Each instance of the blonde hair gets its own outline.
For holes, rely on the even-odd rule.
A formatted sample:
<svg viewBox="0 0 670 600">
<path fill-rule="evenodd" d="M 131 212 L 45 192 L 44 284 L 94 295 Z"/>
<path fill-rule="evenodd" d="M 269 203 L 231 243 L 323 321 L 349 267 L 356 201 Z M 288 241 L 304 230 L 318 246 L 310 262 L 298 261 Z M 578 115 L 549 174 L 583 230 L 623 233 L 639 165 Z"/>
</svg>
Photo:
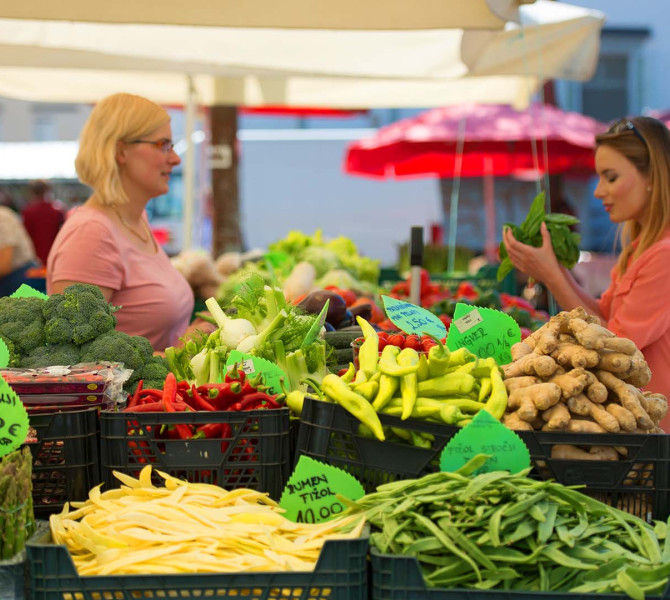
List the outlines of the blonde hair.
<svg viewBox="0 0 670 600">
<path fill-rule="evenodd" d="M 163 107 L 143 97 L 124 93 L 119 93 L 107 97 L 96 104 L 82 130 L 79 142 L 79 149 L 75 162 L 75 168 L 80 180 L 92 188 L 101 203 L 112 206 L 128 203 L 128 198 L 123 188 L 116 159 L 117 143 L 141 138 L 150 134 L 170 120 L 170 116 Z"/>
<path fill-rule="evenodd" d="M 662 238 L 670 222 L 670 132 L 663 122 L 650 117 L 637 117 L 617 122 L 605 133 L 596 136 L 596 147 L 607 146 L 620 153 L 634 165 L 640 174 L 647 177 L 650 190 L 645 221 L 641 224 L 633 220 L 629 220 L 619 227 L 619 238 L 622 250 L 615 267 L 620 276 L 624 274 L 631 259 L 635 260 L 647 249 Z M 629 127 L 627 123 L 632 123 L 636 130 Z"/>
</svg>

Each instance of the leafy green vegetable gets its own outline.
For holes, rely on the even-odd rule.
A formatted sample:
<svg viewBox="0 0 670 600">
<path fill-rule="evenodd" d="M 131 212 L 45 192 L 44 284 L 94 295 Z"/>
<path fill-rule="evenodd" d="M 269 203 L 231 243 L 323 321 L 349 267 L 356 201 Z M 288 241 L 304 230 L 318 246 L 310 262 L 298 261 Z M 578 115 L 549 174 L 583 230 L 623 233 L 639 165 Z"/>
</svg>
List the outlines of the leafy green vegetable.
<svg viewBox="0 0 670 600">
<path fill-rule="evenodd" d="M 579 220 L 575 216 L 559 213 L 545 213 L 545 193 L 541 192 L 534 200 L 524 221 L 520 226 L 508 222 L 503 227 L 509 227 L 517 240 L 525 244 L 537 247 L 542 246 L 541 224 L 545 222 L 551 237 L 552 247 L 559 262 L 569 269 L 573 269 L 579 258 L 579 245 L 581 238 L 579 234 L 571 231 L 568 227 L 579 224 Z M 501 281 L 515 268 L 508 256 L 504 242 L 500 242 L 499 251 L 501 262 L 497 272 L 497 280 Z"/>
</svg>

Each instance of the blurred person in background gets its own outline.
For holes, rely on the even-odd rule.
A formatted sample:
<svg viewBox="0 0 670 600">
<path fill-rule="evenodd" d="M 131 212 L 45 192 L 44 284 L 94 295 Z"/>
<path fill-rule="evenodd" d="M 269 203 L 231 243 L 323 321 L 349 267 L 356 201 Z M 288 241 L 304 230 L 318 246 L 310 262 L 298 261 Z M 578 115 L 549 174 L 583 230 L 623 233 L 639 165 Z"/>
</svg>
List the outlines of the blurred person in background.
<svg viewBox="0 0 670 600">
<path fill-rule="evenodd" d="M 22 212 L 23 224 L 31 238 L 38 258 L 42 264 L 46 265 L 49 252 L 59 230 L 64 222 L 65 214 L 61 206 L 53 200 L 51 185 L 44 180 L 37 180 L 30 183 L 29 188 L 30 199 Z"/>
<path fill-rule="evenodd" d="M 147 337 L 159 352 L 178 342 L 178 338 L 187 332 L 194 304 L 193 292 L 184 277 L 175 269 L 164 251 L 157 243 L 149 227 L 145 208 L 150 199 L 168 193 L 171 172 L 181 161 L 173 149 L 170 116 L 163 107 L 143 97 L 120 93 L 105 98 L 94 107 L 82 131 L 75 166 L 80 180 L 93 189 L 92 195 L 67 218 L 55 241 L 47 262 L 47 293 L 60 293 L 71 284 L 79 282 L 97 285 L 110 303 L 121 307 L 116 313 L 118 331 Z"/>
<path fill-rule="evenodd" d="M 590 296 L 567 269 L 558 263 L 552 248 L 550 235 L 544 222 L 541 227 L 543 243 L 538 249 L 517 241 L 508 227 L 502 234 L 510 259 L 517 269 L 546 285 L 562 309 L 567 310 L 582 306 L 591 314 L 599 317 L 603 325 L 620 337 L 631 339 L 643 353 L 652 373 L 652 380 L 645 389 L 663 394 L 670 400 L 670 248 L 670 132 L 663 122 L 648 116 L 617 120 L 606 132 L 596 136 L 595 168 L 599 180 L 594 195 L 602 201 L 611 221 L 620 225 L 621 252 L 611 274 L 611 284 L 599 300 Z M 659 423 L 665 432 L 670 432 L 670 414 Z"/>
<path fill-rule="evenodd" d="M 21 221 L 20 216 L 7 206 L 0 205 L 0 296 L 7 296 L 13 293 L 21 284 L 26 283 L 28 279 L 26 274 L 29 269 L 36 266 L 36 258 L 33 244 Z"/>
</svg>

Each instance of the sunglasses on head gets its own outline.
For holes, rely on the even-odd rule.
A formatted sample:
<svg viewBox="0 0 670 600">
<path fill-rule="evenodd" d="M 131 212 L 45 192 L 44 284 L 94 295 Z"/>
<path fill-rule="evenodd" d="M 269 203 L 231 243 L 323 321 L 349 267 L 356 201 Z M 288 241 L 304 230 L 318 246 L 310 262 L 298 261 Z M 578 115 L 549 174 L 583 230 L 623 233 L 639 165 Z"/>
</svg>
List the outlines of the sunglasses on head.
<svg viewBox="0 0 670 600">
<path fill-rule="evenodd" d="M 617 121 L 611 125 L 607 132 L 607 133 L 612 134 L 616 134 L 625 133 L 626 131 L 630 131 L 639 138 L 640 142 L 641 140 L 645 146 L 648 146 L 645 139 L 636 127 L 633 122 L 628 119 L 624 118 Z"/>
</svg>

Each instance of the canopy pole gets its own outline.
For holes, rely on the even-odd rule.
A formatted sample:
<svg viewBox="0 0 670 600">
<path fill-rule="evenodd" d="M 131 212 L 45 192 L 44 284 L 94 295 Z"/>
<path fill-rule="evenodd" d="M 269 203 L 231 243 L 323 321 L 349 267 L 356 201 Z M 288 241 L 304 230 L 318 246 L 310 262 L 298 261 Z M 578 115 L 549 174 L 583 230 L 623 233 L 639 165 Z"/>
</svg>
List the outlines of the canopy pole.
<svg viewBox="0 0 670 600">
<path fill-rule="evenodd" d="M 451 191 L 450 202 L 448 264 L 448 272 L 452 273 L 455 269 L 455 261 L 458 214 L 458 208 L 460 189 L 460 184 L 463 156 L 463 150 L 465 135 L 465 117 L 462 117 L 459 122 L 456 159 L 455 164 L 455 175 Z"/>
<path fill-rule="evenodd" d="M 493 161 L 491 157 L 484 158 L 484 165 L 485 171 L 483 181 L 483 186 L 485 225 L 485 255 L 488 262 L 492 264 L 498 261 L 496 238 L 496 221 L 495 198 L 493 168 Z"/>
<path fill-rule="evenodd" d="M 193 139 L 193 135 L 195 130 L 196 111 L 195 104 L 195 89 L 192 76 L 187 74 L 187 88 L 186 109 L 185 130 L 186 146 L 183 170 L 183 185 L 184 193 L 183 216 L 184 220 L 183 225 L 183 238 L 182 249 L 187 250 L 193 248 L 193 221 L 195 198 L 195 147 Z"/>
</svg>

